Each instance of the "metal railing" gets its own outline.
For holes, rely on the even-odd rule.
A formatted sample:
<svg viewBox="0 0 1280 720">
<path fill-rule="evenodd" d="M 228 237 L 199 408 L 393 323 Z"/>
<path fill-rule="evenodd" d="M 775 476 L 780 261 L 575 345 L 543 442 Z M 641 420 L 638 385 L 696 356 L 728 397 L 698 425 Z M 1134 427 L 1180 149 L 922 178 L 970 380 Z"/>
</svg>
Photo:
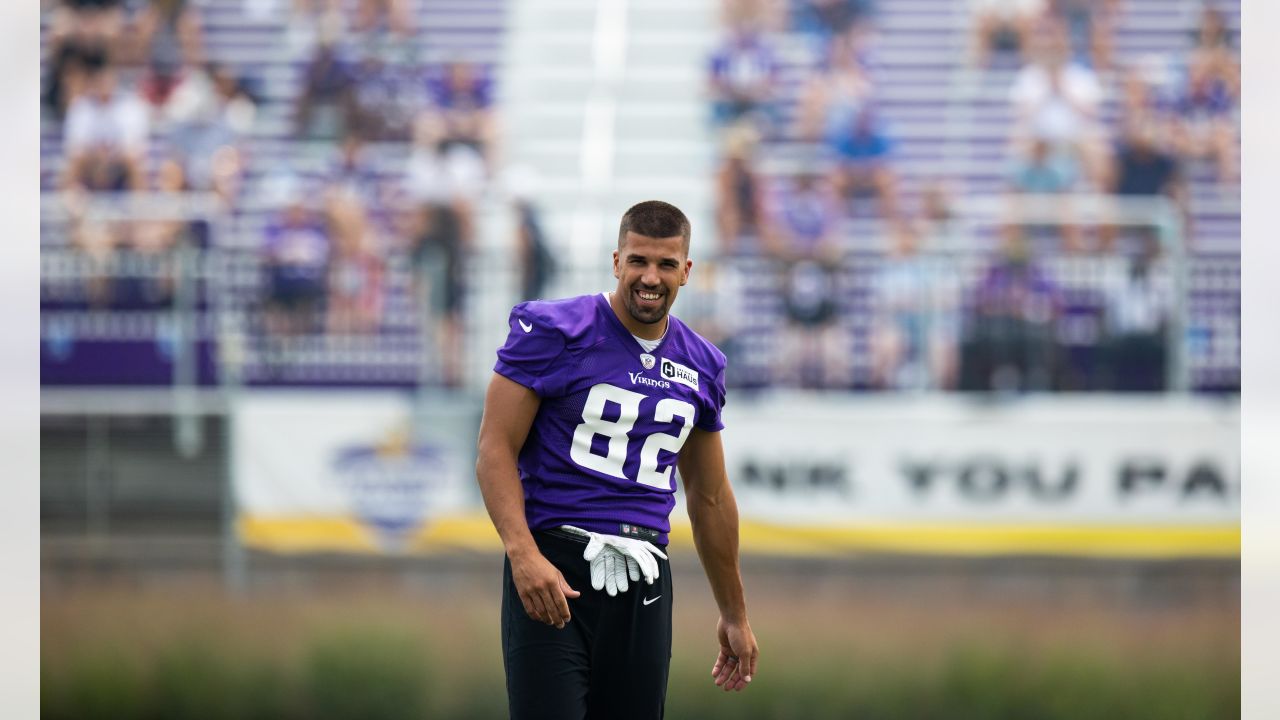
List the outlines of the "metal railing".
<svg viewBox="0 0 1280 720">
<path fill-rule="evenodd" d="M 171 354 L 168 376 L 140 384 L 169 384 L 177 416 L 189 416 L 196 389 L 221 385 L 384 385 L 422 387 L 437 384 L 439 314 L 425 298 L 428 273 L 401 250 L 385 257 L 384 301 L 377 326 L 362 332 L 326 332 L 320 308 L 311 331 L 278 337 L 262 324 L 269 284 L 257 242 L 232 226 L 232 219 L 207 196 L 95 198 L 71 211 L 60 198 L 46 198 L 43 207 L 46 232 L 42 264 L 44 340 L 52 348 L 65 339 L 142 340 L 160 337 Z M 1202 331 L 1188 302 L 1205 289 L 1192 281 L 1192 271 L 1207 261 L 1188 252 L 1177 209 L 1164 199 L 1074 195 L 967 199 L 959 204 L 947 234 L 921 240 L 912 260 L 951 291 L 915 302 L 932 326 L 955 325 L 962 332 L 972 323 L 973 297 L 993 263 L 1002 256 L 1002 228 L 1047 229 L 1028 251 L 1050 280 L 1067 295 L 1092 295 L 1096 305 L 1122 290 L 1142 251 L 1073 251 L 1055 243 L 1056 229 L 1069 224 L 1139 230 L 1159 245 L 1150 275 L 1163 290 L 1167 368 L 1161 387 L 1179 391 L 1194 389 L 1193 370 L 1205 364 Z M 734 344 L 746 366 L 759 366 L 753 377 L 738 376 L 746 384 L 795 384 L 769 369 L 784 365 L 793 339 L 788 276 L 795 264 L 755 257 L 699 258 L 692 282 L 684 290 L 675 312 L 711 338 Z M 864 388 L 886 386 L 874 378 L 875 324 L 882 320 L 886 277 L 904 265 L 888 232 L 866 234 L 864 224 L 844 239 L 839 261 L 825 270 L 835 319 L 809 325 L 833 324 L 842 332 L 830 354 L 847 353 L 850 377 L 830 387 Z M 506 335 L 506 311 L 518 298 L 519 261 L 507 245 L 491 241 L 474 249 L 462 261 L 464 295 L 459 316 L 464 387 L 478 391 L 487 380 L 493 352 Z M 188 234 L 166 251 L 145 256 L 118 250 L 96 256 L 68 240 L 73 222 L 123 223 L 175 218 L 209 225 L 209 242 L 199 246 Z M 157 277 L 170 274 L 171 288 L 160 303 L 139 309 L 92 303 L 82 290 L 97 278 Z M 613 283 L 606 258 L 559 255 L 559 273 L 546 290 L 551 295 L 607 290 Z M 1229 331 L 1231 308 L 1214 309 L 1209 324 Z M 1087 321 L 1067 318 L 1054 332 L 1079 335 Z M 196 449 L 199 435 L 184 428 L 179 443 Z M 1211 360 L 1229 373 L 1230 357 Z M 481 222 L 493 224 L 498 211 L 491 209 Z M 947 388 L 949 383 L 926 383 L 922 388 Z"/>
</svg>

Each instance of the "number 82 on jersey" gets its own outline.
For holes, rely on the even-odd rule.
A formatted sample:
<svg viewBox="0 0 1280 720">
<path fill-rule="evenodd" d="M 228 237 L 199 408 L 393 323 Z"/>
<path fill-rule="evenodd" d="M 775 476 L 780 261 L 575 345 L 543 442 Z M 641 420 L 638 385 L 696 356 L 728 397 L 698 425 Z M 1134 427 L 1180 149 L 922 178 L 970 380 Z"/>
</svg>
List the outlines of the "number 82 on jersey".
<svg viewBox="0 0 1280 720">
<path fill-rule="evenodd" d="M 575 428 L 570 454 L 572 460 L 582 467 L 622 479 L 629 479 L 624 472 L 632 430 L 639 418 L 641 402 L 649 396 L 606 383 L 601 383 L 591 387 L 582 412 L 582 423 Z M 690 403 L 674 398 L 663 398 L 655 405 L 653 418 L 656 423 L 672 423 L 678 416 L 683 422 L 678 434 L 655 432 L 646 437 L 641 449 L 639 466 L 635 482 L 663 490 L 674 490 L 672 482 L 672 465 L 658 471 L 659 450 L 677 453 L 686 441 L 692 427 L 695 409 Z M 602 456 L 592 451 L 593 439 L 598 435 L 608 438 L 608 453 Z M 619 406 L 620 412 L 616 421 L 603 418 L 607 401 Z"/>
</svg>

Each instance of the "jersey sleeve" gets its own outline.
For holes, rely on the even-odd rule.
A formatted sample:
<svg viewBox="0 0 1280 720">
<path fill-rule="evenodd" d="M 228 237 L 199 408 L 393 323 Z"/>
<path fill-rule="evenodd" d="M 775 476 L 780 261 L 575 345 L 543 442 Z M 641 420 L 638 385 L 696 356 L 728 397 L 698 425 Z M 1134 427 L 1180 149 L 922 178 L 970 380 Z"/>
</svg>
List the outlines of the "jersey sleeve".
<svg viewBox="0 0 1280 720">
<path fill-rule="evenodd" d="M 506 342 L 497 352 L 498 359 L 494 369 L 498 373 L 533 390 L 539 397 L 557 394 L 562 384 L 560 379 L 565 363 L 560 361 L 565 354 L 566 344 L 564 336 L 557 327 L 529 311 L 525 302 L 513 308 L 509 318 L 510 329 Z"/>
<path fill-rule="evenodd" d="M 721 364 L 713 382 L 708 385 L 706 392 L 706 407 L 699 415 L 697 427 L 705 431 L 718 432 L 725 427 L 722 421 L 721 415 L 726 396 L 725 387 L 725 367 Z"/>
</svg>

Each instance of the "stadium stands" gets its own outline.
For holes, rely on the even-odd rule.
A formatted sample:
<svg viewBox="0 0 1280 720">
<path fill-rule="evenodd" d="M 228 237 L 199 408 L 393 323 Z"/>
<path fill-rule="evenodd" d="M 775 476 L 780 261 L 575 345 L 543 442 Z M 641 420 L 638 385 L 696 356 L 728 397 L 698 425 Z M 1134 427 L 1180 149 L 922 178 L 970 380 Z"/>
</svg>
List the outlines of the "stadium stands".
<svg viewBox="0 0 1280 720">
<path fill-rule="evenodd" d="M 407 138 L 365 145 L 361 174 L 375 195 L 362 226 L 372 227 L 364 252 L 377 262 L 348 261 L 347 283 L 376 319 L 328 326 L 329 332 L 278 333 L 259 311 L 271 293 L 262 241 L 282 203 L 281 187 L 294 183 L 317 197 L 333 178 L 339 139 L 303 140 L 295 136 L 295 115 L 312 49 L 330 30 L 293 12 L 285 0 L 203 0 L 196 4 L 204 55 L 237 76 L 256 107 L 251 129 L 237 143 L 244 166 L 227 213 L 196 214 L 191 227 L 198 281 L 192 284 L 197 378 L 208 385 L 231 373 L 248 384 L 338 384 L 411 386 L 456 381 L 439 360 L 457 339 L 424 325 L 410 227 L 402 226 L 413 143 Z M 1009 182 L 1009 139 L 1014 120 L 1008 94 L 1019 67 L 1014 54 L 996 52 L 986 69 L 965 64 L 971 22 L 967 4 L 937 0 L 859 4 L 858 62 L 867 70 L 894 177 L 893 223 L 886 224 L 882 206 L 855 199 L 839 233 L 846 256 L 835 276 L 838 322 L 848 338 L 848 377 L 823 383 L 866 389 L 886 383 L 876 366 L 877 292 L 890 247 L 901 233 L 973 233 L 949 258 L 957 296 L 944 300 L 968 314 L 975 288 L 1002 241 L 999 224 L 989 219 L 920 224 L 923 198 L 940 187 L 963 212 L 978 199 L 1004 194 Z M 164 254 L 128 253 L 106 264 L 85 254 L 73 217 L 54 193 L 66 168 L 63 128 L 52 109 L 44 109 L 41 136 L 43 311 L 42 380 L 48 384 L 163 384 L 172 381 L 175 333 L 171 298 L 153 293 L 149 303 L 123 297 L 148 286 L 143 276 L 166 276 Z M 1191 234 L 1187 239 L 1185 292 L 1165 299 L 1171 313 L 1185 301 L 1185 326 L 1180 330 L 1190 386 L 1205 391 L 1236 391 L 1239 381 L 1239 195 L 1209 159 L 1185 162 Z M 495 70 L 502 57 L 506 5 L 498 0 L 412 0 L 409 35 L 359 33 L 352 28 L 355 2 L 343 5 L 347 27 L 337 38 L 350 60 L 374 54 L 412 78 L 458 57 Z M 718 297 L 706 326 L 736 353 L 734 383 L 749 386 L 771 385 L 785 359 L 772 339 L 786 323 L 785 286 L 761 257 L 739 254 L 722 262 L 710 291 Z M 825 52 L 798 0 L 767 31 L 778 61 L 776 126 L 754 154 L 763 196 L 776 196 L 783 180 L 815 165 L 821 148 L 794 135 L 806 85 L 821 69 Z M 1137 66 L 1155 81 L 1173 82 L 1193 43 L 1196 9 L 1162 0 L 1127 0 L 1114 20 L 1113 68 L 1102 71 L 1101 115 L 1111 138 L 1118 137 L 1123 111 L 1123 72 Z M 1113 303 L 1119 265 L 1104 256 L 1046 257 L 1046 271 L 1063 290 L 1057 333 L 1067 354 L 1085 366 L 1096 360 L 1108 302 Z M 171 124 L 153 121 L 145 161 L 149 187 L 171 151 Z M 110 300 L 93 285 L 127 267 L 143 270 Z M 1096 388 L 1105 385 L 1065 370 L 1049 386 L 1056 389 Z M 1239 25 L 1238 2 L 1215 3 L 1231 29 Z M 41 25 L 46 51 L 52 41 L 54 13 L 48 12 Z M 426 88 L 411 81 L 409 103 L 426 104 Z M 126 86 L 143 80 L 141 67 L 121 68 Z M 554 216 L 547 226 L 559 234 L 566 225 Z M 41 70 L 52 71 L 50 51 Z M 926 251 L 938 242 L 922 236 Z M 141 4 L 126 3 L 126 17 Z M 471 282 L 455 292 L 475 292 Z"/>
<path fill-rule="evenodd" d="M 891 139 L 889 158 L 907 215 L 912 215 L 928 188 L 940 185 L 951 189 L 961 207 L 974 198 L 998 197 L 1007 191 L 1014 115 L 1009 96 L 1019 65 L 1015 53 L 997 54 L 987 69 L 967 66 L 968 4 L 938 0 L 878 3 L 875 12 L 852 31 L 857 62 L 870 87 L 850 92 L 876 112 Z M 1239 381 L 1239 189 L 1220 181 L 1211 162 L 1187 158 L 1184 163 L 1189 189 L 1190 234 L 1186 239 L 1186 323 L 1183 330 L 1190 387 L 1207 391 L 1235 391 Z M 789 176 L 826 166 L 822 144 L 795 134 L 803 124 L 809 86 L 827 61 L 824 39 L 789 23 L 805 4 L 793 1 L 781 26 L 766 33 L 781 63 L 777 102 L 786 133 L 765 142 L 759 150 L 756 171 L 765 185 L 779 186 Z M 851 337 L 852 375 L 843 385 L 873 387 L 871 320 L 876 315 L 872 285 L 900 218 L 888 217 L 862 202 L 853 202 L 842 233 L 847 255 L 840 274 L 840 315 Z M 1170 93 L 1190 51 L 1199 8 L 1151 0 L 1137 0 L 1121 4 L 1112 41 L 1115 68 L 1143 68 Z M 1063 290 L 1058 328 L 1065 356 L 1098 351 L 1112 282 L 1105 258 L 1064 256 L 1050 260 L 1047 272 Z M 759 278 L 771 276 L 769 262 L 751 256 L 730 262 L 740 276 L 754 278 L 739 300 L 752 320 L 750 327 L 728 343 L 742 346 L 738 381 L 749 386 L 769 383 L 769 363 L 780 355 L 770 344 L 785 324 L 784 300 L 778 288 L 761 288 Z M 955 260 L 956 283 L 963 288 L 974 288 L 986 262 L 978 258 L 1000 245 L 998 223 L 979 223 Z M 1120 71 L 1103 69 L 1100 114 L 1109 143 L 1119 135 L 1122 100 Z M 1224 15 L 1228 29 L 1239 26 L 1238 4 L 1213 3 Z M 1054 389 L 1082 388 L 1064 379 L 1049 384 Z"/>
<path fill-rule="evenodd" d="M 235 364 L 238 380 L 251 384 L 332 384 L 409 386 L 438 380 L 436 368 L 423 367 L 422 358 L 437 356 L 423 345 L 431 336 L 421 330 L 410 246 L 395 239 L 397 216 L 404 210 L 410 141 L 370 143 L 365 152 L 369 180 L 387 191 L 368 210 L 380 234 L 377 252 L 385 265 L 376 302 L 381 314 L 373 332 L 307 333 L 282 338 L 265 325 L 262 310 L 269 294 L 262 247 L 264 233 L 283 203 L 279 186 L 293 184 L 305 193 L 324 188 L 339 150 L 334 139 L 311 142 L 295 138 L 293 113 L 304 86 L 309 43 L 315 43 L 286 1 L 207 0 L 193 4 L 200 23 L 206 59 L 223 65 L 242 80 L 258 104 L 251 131 L 237 144 L 246 160 L 245 174 L 225 216 L 215 211 L 204 219 L 213 231 L 210 243 L 200 246 L 194 264 L 200 279 L 197 354 L 201 357 L 200 383 L 218 382 L 217 368 Z M 62 125 L 48 108 L 41 119 L 41 183 L 48 199 L 42 218 L 42 260 L 46 269 L 42 303 L 46 342 L 42 356 L 43 381 L 48 384 L 164 384 L 171 381 L 171 310 L 163 304 L 149 308 L 124 308 L 114 301 L 66 306 L 65 295 L 85 299 L 73 280 L 94 273 L 75 239 L 77 224 L 53 194 L 66 167 Z M 408 4 L 416 31 L 400 44 L 389 33 L 358 33 L 353 29 L 355 2 L 343 8 L 348 26 L 337 42 L 347 62 L 368 52 L 395 58 L 421 94 L 419 109 L 425 105 L 425 76 L 458 59 L 490 68 L 497 60 L 502 40 L 505 7 L 501 1 L 414 0 Z M 164 122 L 152 126 L 146 154 L 148 170 L 156 168 L 170 153 L 170 128 Z M 136 68 L 121 68 L 127 86 L 142 81 L 143 73 Z M 41 38 L 49 38 L 53 13 L 44 14 Z M 51 68 L 47 58 L 42 68 L 47 78 Z"/>
</svg>

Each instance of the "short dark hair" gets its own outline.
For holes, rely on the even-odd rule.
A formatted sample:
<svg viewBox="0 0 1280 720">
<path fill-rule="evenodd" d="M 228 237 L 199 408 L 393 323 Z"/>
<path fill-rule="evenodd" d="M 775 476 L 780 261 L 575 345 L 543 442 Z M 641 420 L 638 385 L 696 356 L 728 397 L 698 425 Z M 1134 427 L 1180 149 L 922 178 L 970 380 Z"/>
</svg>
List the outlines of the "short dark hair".
<svg viewBox="0 0 1280 720">
<path fill-rule="evenodd" d="M 651 200 L 635 204 L 623 214 L 619 229 L 618 242 L 621 247 L 629 231 L 651 238 L 667 238 L 679 235 L 683 238 L 683 251 L 688 254 L 691 232 L 691 226 L 685 214 L 675 206 L 659 200 Z"/>
</svg>

